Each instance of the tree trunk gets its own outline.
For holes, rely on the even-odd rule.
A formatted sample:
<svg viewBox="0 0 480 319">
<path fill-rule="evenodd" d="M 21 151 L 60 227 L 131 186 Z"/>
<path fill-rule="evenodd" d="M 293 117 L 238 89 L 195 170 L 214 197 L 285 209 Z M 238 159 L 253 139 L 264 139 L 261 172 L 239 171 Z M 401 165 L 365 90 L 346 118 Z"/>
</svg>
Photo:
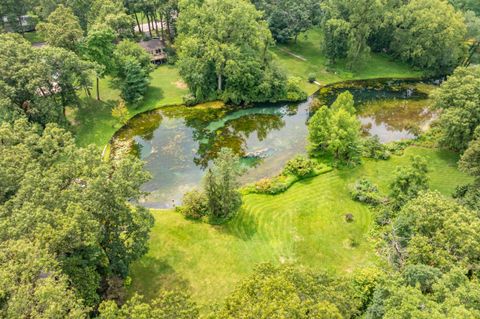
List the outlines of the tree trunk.
<svg viewBox="0 0 480 319">
<path fill-rule="evenodd" d="M 159 33 L 157 19 L 158 21 L 157 16 L 157 15 L 155 11 L 153 11 L 152 14 L 154 22 L 154 24 L 157 38 L 158 37 L 160 37 Z"/>
<path fill-rule="evenodd" d="M 147 19 L 148 30 L 149 32 L 150 38 L 152 38 L 152 34 L 150 24 L 150 20 L 148 15 L 149 14 L 144 12 L 144 14 Z"/>
<path fill-rule="evenodd" d="M 100 91 L 99 84 L 99 78 L 97 75 L 96 80 L 96 96 L 98 101 L 100 101 L 100 94 L 99 89 Z"/>
<path fill-rule="evenodd" d="M 172 37 L 170 25 L 170 20 L 168 16 L 171 13 L 167 12 L 166 22 L 167 26 L 167 32 L 170 43 L 174 42 L 172 41 Z"/>
<path fill-rule="evenodd" d="M 138 28 L 139 32 L 142 33 L 143 33 L 143 30 L 139 22 L 138 17 L 136 11 L 134 14 L 135 18 Z"/>
<path fill-rule="evenodd" d="M 218 84 L 218 91 L 221 92 L 222 90 L 222 75 L 220 72 L 217 76 Z"/>
<path fill-rule="evenodd" d="M 473 56 L 477 50 L 480 46 L 480 41 L 475 43 L 471 46 L 469 54 L 465 61 L 464 66 L 467 67 L 471 64 L 471 60 Z"/>
<path fill-rule="evenodd" d="M 165 37 L 164 26 L 163 28 L 164 24 L 163 14 L 164 13 L 160 12 L 160 17 L 161 31 L 161 35 L 162 41 L 165 41 Z"/>
</svg>

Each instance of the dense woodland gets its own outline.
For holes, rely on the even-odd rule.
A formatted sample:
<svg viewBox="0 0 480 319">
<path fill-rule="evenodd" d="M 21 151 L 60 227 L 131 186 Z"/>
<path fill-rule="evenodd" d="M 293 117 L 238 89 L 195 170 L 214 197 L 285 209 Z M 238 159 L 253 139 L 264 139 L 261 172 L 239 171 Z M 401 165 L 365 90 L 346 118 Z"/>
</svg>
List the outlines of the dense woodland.
<svg viewBox="0 0 480 319">
<path fill-rule="evenodd" d="M 480 318 L 480 65 L 480 1 L 474 0 L 141 0 L 1 0 L 0 9 L 0 109 L 0 318 L 357 318 Z M 112 108 L 112 116 L 124 125 L 129 120 L 129 109 L 138 108 L 144 100 L 155 68 L 148 54 L 137 42 L 157 37 L 165 43 L 169 65 L 175 66 L 190 91 L 182 99 L 187 106 L 220 100 L 236 107 L 247 107 L 257 102 L 299 102 L 308 98 L 300 84 L 308 80 L 288 75 L 271 52 L 278 43 L 294 44 L 311 28 L 321 28 L 325 56 L 330 67 L 344 62 L 350 71 L 364 67 L 366 56 L 374 52 L 404 63 L 428 77 L 446 79 L 432 95 L 438 118 L 430 130 L 419 138 L 422 143 L 458 152 L 458 168 L 472 178 L 448 197 L 429 189 L 429 164 L 422 157 L 413 157 L 409 166 L 398 167 L 388 195 L 367 179 L 358 180 L 351 192 L 352 198 L 369 206 L 376 220 L 371 234 L 383 265 L 344 273 L 318 273 L 296 263 L 281 265 L 261 264 L 222 302 L 202 311 L 185 291 L 160 291 L 152 301 L 128 290 L 131 265 L 147 253 L 154 220 L 150 211 L 139 204 L 140 186 L 150 178 L 141 160 L 126 153 L 106 158 L 98 146 L 81 147 L 76 141 L 69 113 L 84 107 L 83 97 L 102 101 L 101 80 L 108 78 L 123 100 Z M 293 158 L 283 172 L 296 180 L 320 174 L 319 160 L 327 159 L 328 165 L 338 168 L 359 166 L 365 157 L 388 161 L 391 151 L 374 138 L 363 137 L 352 94 L 344 92 L 330 107 L 314 100 L 314 112 L 308 123 L 308 155 Z M 239 159 L 230 149 L 222 149 L 207 170 L 202 187 L 186 194 L 182 206 L 176 209 L 187 218 L 217 225 L 232 219 L 242 206 Z M 32 24 L 46 46 L 33 46 L 28 40 Z M 286 190 L 270 182 L 262 186 L 272 194 Z M 311 75 L 308 81 L 322 80 L 320 75 Z"/>
</svg>

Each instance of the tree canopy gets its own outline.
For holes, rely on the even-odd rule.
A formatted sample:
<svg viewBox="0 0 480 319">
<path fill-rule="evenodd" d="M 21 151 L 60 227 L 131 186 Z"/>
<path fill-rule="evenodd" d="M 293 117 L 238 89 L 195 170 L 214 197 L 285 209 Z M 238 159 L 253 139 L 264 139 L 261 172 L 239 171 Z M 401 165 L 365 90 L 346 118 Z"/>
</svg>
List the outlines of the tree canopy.
<svg viewBox="0 0 480 319">
<path fill-rule="evenodd" d="M 220 99 L 236 103 L 247 102 L 275 101 L 287 98 L 286 76 L 274 65 L 268 49 L 274 43 L 266 22 L 262 18 L 262 14 L 251 4 L 246 1 L 222 0 L 207 0 L 199 3 L 195 2 L 184 3 L 178 21 L 178 28 L 179 36 L 176 43 L 178 50 L 178 65 L 180 72 L 197 101 Z"/>
<path fill-rule="evenodd" d="M 44 125 L 50 122 L 65 123 L 65 106 L 78 106 L 77 90 L 81 88 L 87 89 L 91 86 L 92 64 L 81 60 L 76 54 L 61 48 L 50 47 L 40 48 L 34 48 L 19 35 L 7 34 L 0 34 L 0 67 L 2 71 L 0 75 L 0 121 L 12 121 L 21 117 L 25 117 L 32 121 Z"/>
<path fill-rule="evenodd" d="M 320 6 L 320 2 L 315 0 L 282 0 L 278 1 L 268 0 L 254 0 L 253 2 L 259 11 L 263 11 L 271 32 L 275 40 L 279 42 L 286 42 L 292 39 L 296 41 L 299 34 L 306 31 L 318 23 L 321 13 Z"/>
<path fill-rule="evenodd" d="M 457 68 L 454 72 L 441 86 L 435 93 L 435 105 L 443 110 L 440 120 L 440 127 L 442 132 L 441 141 L 443 145 L 455 150 L 462 152 L 467 148 L 469 143 L 472 139 L 476 128 L 480 125 L 480 66 L 472 66 L 468 68 L 463 67 Z"/>
<path fill-rule="evenodd" d="M 309 121 L 309 149 L 312 154 L 328 155 L 332 156 L 335 160 L 345 164 L 355 164 L 359 162 L 361 154 L 360 123 L 356 116 L 353 97 L 351 93 L 347 91 L 339 95 L 330 108 L 326 106 L 321 106 L 312 117 Z"/>
<path fill-rule="evenodd" d="M 46 22 L 39 23 L 37 27 L 39 32 L 40 32 L 47 43 L 52 46 L 62 48 L 76 52 L 81 38 L 84 36 L 78 19 L 70 8 L 60 5 L 47 18 Z"/>
<path fill-rule="evenodd" d="M 405 5 L 400 7 L 394 18 L 394 23 L 395 27 L 391 44 L 391 48 L 395 55 L 401 59 L 415 66 L 431 70 L 435 72 L 445 73 L 454 69 L 465 56 L 466 53 L 464 41 L 467 33 L 463 15 L 455 9 L 444 0 L 412 0 Z"/>
<path fill-rule="evenodd" d="M 22 240 L 34 243 L 56 259 L 61 270 L 67 276 L 79 299 L 83 300 L 86 305 L 95 306 L 100 300 L 100 293 L 108 287 L 107 279 L 113 277 L 124 278 L 128 273 L 129 265 L 146 252 L 149 231 L 153 221 L 149 211 L 132 203 L 141 195 L 139 188 L 149 177 L 142 169 L 142 164 L 139 160 L 129 157 L 109 162 L 103 162 L 97 148 L 76 148 L 72 135 L 53 124 L 48 124 L 43 131 L 38 126 L 29 124 L 26 120 L 19 120 L 12 124 L 3 123 L 0 127 L 0 179 L 1 183 L 0 204 L 0 242 L 11 240 Z"/>
</svg>

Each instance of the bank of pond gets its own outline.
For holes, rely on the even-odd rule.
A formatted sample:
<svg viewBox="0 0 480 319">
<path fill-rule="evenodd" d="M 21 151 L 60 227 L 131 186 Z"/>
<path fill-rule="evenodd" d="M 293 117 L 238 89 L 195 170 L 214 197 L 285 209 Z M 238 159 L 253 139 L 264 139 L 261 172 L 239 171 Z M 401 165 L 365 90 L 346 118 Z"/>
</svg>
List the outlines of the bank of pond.
<svg viewBox="0 0 480 319">
<path fill-rule="evenodd" d="M 312 100 L 317 97 L 323 104 L 330 105 L 340 93 L 348 90 L 353 94 L 358 115 L 365 135 L 376 135 L 384 143 L 414 138 L 421 132 L 427 129 L 435 116 L 435 111 L 431 109 L 429 93 L 434 87 L 434 82 L 430 81 L 384 79 L 344 82 L 324 87 L 306 101 L 298 104 L 281 103 L 277 104 L 262 104 L 249 107 L 167 107 L 141 114 L 133 118 L 115 136 L 112 141 L 112 153 L 117 152 L 125 148 L 134 153 L 146 162 L 146 169 L 152 174 L 152 179 L 142 187 L 147 194 L 142 201 L 143 206 L 154 208 L 171 208 L 179 204 L 184 193 L 200 184 L 206 168 L 217 155 L 221 148 L 228 147 L 241 157 L 243 164 L 249 168 L 241 180 L 245 184 L 277 175 L 289 159 L 298 154 L 305 153 L 308 132 L 307 121 L 315 111 L 312 107 Z"/>
</svg>

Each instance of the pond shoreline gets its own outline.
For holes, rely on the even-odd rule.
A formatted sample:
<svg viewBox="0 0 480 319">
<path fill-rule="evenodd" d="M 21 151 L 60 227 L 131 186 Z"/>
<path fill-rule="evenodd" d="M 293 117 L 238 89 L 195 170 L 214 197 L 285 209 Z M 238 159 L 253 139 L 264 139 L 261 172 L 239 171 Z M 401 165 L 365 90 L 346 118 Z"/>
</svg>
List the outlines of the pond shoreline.
<svg viewBox="0 0 480 319">
<path fill-rule="evenodd" d="M 418 77 L 409 77 L 401 78 L 381 77 L 379 78 L 370 78 L 350 80 L 334 82 L 326 84 L 322 84 L 318 85 L 318 89 L 307 97 L 307 99 L 300 101 L 295 102 L 287 101 L 280 101 L 271 104 L 292 103 L 300 103 L 305 102 L 309 99 L 313 97 L 321 91 L 319 90 L 341 84 L 353 83 L 367 81 L 413 81 L 411 82 L 436 81 L 432 78 Z M 211 108 L 208 104 L 214 105 L 213 108 L 225 108 L 226 104 L 220 100 L 216 100 L 212 101 L 209 101 L 193 105 L 194 106 L 187 106 L 184 104 L 170 104 L 162 105 L 152 109 L 136 114 L 128 120 L 130 121 L 138 117 L 150 112 L 160 110 L 164 108 L 174 107 L 193 108 Z M 106 153 L 108 147 L 119 131 L 129 124 L 128 123 L 116 129 L 106 145 L 104 147 L 102 153 L 102 159 Z M 256 104 L 263 104 L 260 102 L 255 102 L 251 104 L 241 105 L 237 108 L 232 108 L 232 110 L 250 108 L 255 107 Z M 315 82 L 321 83 L 316 80 Z"/>
<path fill-rule="evenodd" d="M 306 124 L 313 111 L 311 107 L 313 98 L 318 97 L 325 105 L 329 105 L 337 95 L 346 90 L 351 91 L 357 103 L 359 120 L 365 125 L 364 131 L 380 136 L 382 141 L 386 143 L 397 140 L 414 138 L 417 134 L 409 132 L 417 125 L 421 126 L 430 119 L 431 114 L 426 107 L 428 101 L 428 91 L 432 89 L 431 80 L 385 78 L 380 80 L 359 80 L 345 81 L 320 87 L 317 92 L 301 103 L 252 104 L 246 107 L 233 107 L 223 106 L 219 103 L 210 107 L 180 107 L 176 106 L 164 107 L 139 114 L 117 132 L 109 145 L 113 145 L 112 157 L 118 151 L 131 150 L 147 163 L 145 167 L 154 177 L 141 188 L 148 194 L 141 202 L 144 206 L 157 209 L 174 207 L 180 203 L 182 194 L 198 185 L 206 169 L 222 147 L 229 147 L 242 158 L 242 162 L 250 168 L 242 179 L 242 183 L 246 184 L 277 175 L 288 160 L 298 154 L 305 153 L 307 143 L 308 129 Z M 260 154 L 257 158 L 250 155 Z"/>
</svg>

